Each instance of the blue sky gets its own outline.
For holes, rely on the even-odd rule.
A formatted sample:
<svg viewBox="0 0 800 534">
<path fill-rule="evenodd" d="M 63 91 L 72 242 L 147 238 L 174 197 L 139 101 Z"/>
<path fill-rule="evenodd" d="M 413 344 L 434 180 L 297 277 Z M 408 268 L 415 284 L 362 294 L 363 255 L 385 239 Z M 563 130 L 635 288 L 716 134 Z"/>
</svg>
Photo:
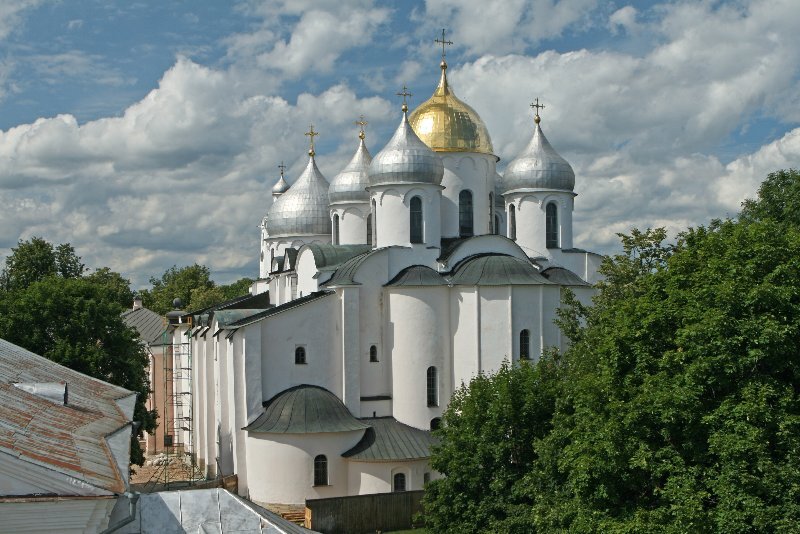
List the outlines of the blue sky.
<svg viewBox="0 0 800 534">
<path fill-rule="evenodd" d="M 320 132 L 317 162 L 329 181 L 343 167 L 357 146 L 355 121 L 361 113 L 369 120 L 367 146 L 377 154 L 399 120 L 397 91 L 406 83 L 413 94 L 411 108 L 431 95 L 438 77 L 439 48 L 432 42 L 445 26 L 455 44 L 448 49 L 449 78 L 457 94 L 476 109 L 487 124 L 502 168 L 523 148 L 532 130 L 529 102 L 538 96 L 545 104 L 542 126 L 550 141 L 577 171 L 576 245 L 606 253 L 618 249 L 616 234 L 635 227 L 666 226 L 671 232 L 735 214 L 742 199 L 753 196 L 767 172 L 800 164 L 800 12 L 794 0 L 642 2 L 607 0 L 440 0 L 436 1 L 308 0 L 233 3 L 204 1 L 146 2 L 0 0 L 0 245 L 0 258 L 19 240 L 36 235 L 73 244 L 89 266 L 118 269 L 139 288 L 173 264 L 206 263 L 220 282 L 257 274 L 258 224 L 268 208 L 278 163 L 285 160 L 290 183 L 304 166 L 308 123 Z"/>
</svg>

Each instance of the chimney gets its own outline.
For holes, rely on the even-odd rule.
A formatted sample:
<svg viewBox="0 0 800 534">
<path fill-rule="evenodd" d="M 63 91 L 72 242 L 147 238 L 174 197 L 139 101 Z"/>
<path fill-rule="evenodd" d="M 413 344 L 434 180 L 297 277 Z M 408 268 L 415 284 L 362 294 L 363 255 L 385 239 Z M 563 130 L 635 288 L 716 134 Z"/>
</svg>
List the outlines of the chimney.
<svg viewBox="0 0 800 534">
<path fill-rule="evenodd" d="M 137 310 L 142 308 L 142 300 L 141 298 L 138 294 L 134 296 L 132 311 L 133 310 Z"/>
<path fill-rule="evenodd" d="M 19 389 L 48 400 L 59 404 L 63 402 L 63 406 L 68 404 L 68 386 L 66 382 L 30 382 L 28 383 L 13 383 L 13 386 Z"/>
</svg>

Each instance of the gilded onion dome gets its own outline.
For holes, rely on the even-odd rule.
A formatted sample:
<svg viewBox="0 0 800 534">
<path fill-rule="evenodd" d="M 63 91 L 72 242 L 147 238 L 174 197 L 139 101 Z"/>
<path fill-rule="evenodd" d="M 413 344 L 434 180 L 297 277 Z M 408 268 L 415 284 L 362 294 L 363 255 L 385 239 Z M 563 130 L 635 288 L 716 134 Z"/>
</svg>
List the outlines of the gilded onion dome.
<svg viewBox="0 0 800 534">
<path fill-rule="evenodd" d="M 472 152 L 493 154 L 493 148 L 487 127 L 474 109 L 456 97 L 449 86 L 446 75 L 447 63 L 442 61 L 440 82 L 432 96 L 413 111 L 409 120 L 415 132 L 424 143 L 436 152 Z"/>
<path fill-rule="evenodd" d="M 535 118 L 535 128 L 533 137 L 522 153 L 509 163 L 503 177 L 503 192 L 507 193 L 511 191 L 522 189 L 549 189 L 573 191 L 575 183 L 575 174 L 569 163 L 555 151 L 546 138 L 541 129 L 538 114 Z"/>
<path fill-rule="evenodd" d="M 369 168 L 369 184 L 372 186 L 384 184 L 411 183 L 427 183 L 440 185 L 444 174 L 444 168 L 441 160 L 415 133 L 409 123 L 407 115 L 407 107 L 404 103 L 401 122 L 393 136 L 386 145 L 373 159 Z"/>
<path fill-rule="evenodd" d="M 340 202 L 369 202 L 369 193 L 365 190 L 369 183 L 368 172 L 372 157 L 367 149 L 365 145 L 364 138 L 361 136 L 359 147 L 351 160 L 347 165 L 331 182 L 329 190 L 329 201 L 331 205 Z"/>
<path fill-rule="evenodd" d="M 312 150 L 307 166 L 301 175 L 289 189 L 274 201 L 268 212 L 268 237 L 331 234 L 331 224 L 328 206 L 328 194 L 329 184 L 317 167 Z"/>
</svg>

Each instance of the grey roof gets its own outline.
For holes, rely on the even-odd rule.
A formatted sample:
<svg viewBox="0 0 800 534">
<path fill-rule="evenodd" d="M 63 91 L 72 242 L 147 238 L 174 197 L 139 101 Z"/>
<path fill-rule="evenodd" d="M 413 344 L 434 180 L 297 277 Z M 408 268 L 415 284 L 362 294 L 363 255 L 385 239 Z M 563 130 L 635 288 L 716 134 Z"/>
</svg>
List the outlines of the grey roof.
<svg viewBox="0 0 800 534">
<path fill-rule="evenodd" d="M 314 292 L 305 296 L 297 298 L 285 303 L 259 312 L 247 317 L 234 321 L 226 326 L 227 329 L 234 329 L 248 325 L 262 319 L 305 304 L 323 297 L 335 294 L 333 290 L 325 290 Z"/>
<path fill-rule="evenodd" d="M 441 238 L 441 250 L 437 261 L 441 263 L 447 263 L 455 252 L 465 243 L 471 240 L 485 238 L 489 236 L 493 239 L 499 239 L 508 241 L 518 248 L 519 247 L 516 242 L 501 234 L 482 234 L 484 235 L 479 235 L 461 238 Z M 518 250 L 522 253 L 522 248 Z"/>
<path fill-rule="evenodd" d="M 331 233 L 331 222 L 329 214 L 328 197 L 329 184 L 317 167 L 313 156 L 310 156 L 306 168 L 289 190 L 276 199 L 269 210 L 267 218 L 267 231 L 270 238 L 305 235 L 322 235 Z"/>
<path fill-rule="evenodd" d="M 132 405 L 135 393 L 72 370 L 0 338 L 0 453 L 66 475 L 83 483 L 114 493 L 122 493 L 128 489 L 127 474 L 121 473 L 105 439 L 131 424 L 122 407 Z M 68 390 L 68 404 L 53 401 L 14 386 L 15 383 L 65 383 Z"/>
<path fill-rule="evenodd" d="M 330 269 L 358 255 L 368 252 L 372 249 L 371 245 L 363 244 L 343 245 L 323 244 L 313 243 L 303 246 L 312 252 L 317 269 Z"/>
<path fill-rule="evenodd" d="M 226 328 L 231 324 L 247 318 L 271 308 L 254 308 L 252 309 L 242 309 L 220 310 L 215 312 L 214 316 L 220 328 Z"/>
<path fill-rule="evenodd" d="M 531 141 L 519 156 L 509 163 L 503 177 L 503 192 L 507 193 L 511 191 L 522 189 L 551 189 L 573 191 L 575 183 L 575 174 L 570 164 L 555 151 L 542 132 L 540 126 L 537 122 Z"/>
<path fill-rule="evenodd" d="M 363 139 L 361 139 L 357 150 L 352 159 L 342 171 L 334 177 L 329 188 L 329 201 L 331 205 L 338 202 L 369 202 L 369 194 L 365 189 L 369 185 L 368 172 L 369 166 L 372 160 L 372 157 L 366 147 Z"/>
<path fill-rule="evenodd" d="M 562 267 L 550 267 L 545 269 L 540 273 L 552 282 L 560 285 L 569 286 L 588 286 L 592 285 L 585 281 L 572 271 Z"/>
<path fill-rule="evenodd" d="M 395 133 L 384 148 L 375 156 L 369 168 L 369 182 L 371 186 L 385 184 L 410 183 L 422 183 L 441 184 L 444 171 L 442 160 L 417 136 L 408 122 L 407 115 L 405 111 Z"/>
<path fill-rule="evenodd" d="M 154 346 L 164 344 L 164 339 L 163 334 L 165 330 L 164 318 L 156 313 L 146 308 L 141 308 L 133 310 L 129 310 L 122 313 L 122 318 L 126 325 L 136 330 L 141 340 L 150 345 Z"/>
<path fill-rule="evenodd" d="M 354 277 L 359 268 L 370 255 L 380 249 L 375 249 L 358 255 L 351 258 L 340 265 L 333 275 L 324 285 L 329 286 L 352 285 L 361 285 L 354 281 Z"/>
<path fill-rule="evenodd" d="M 360 420 L 364 423 L 368 423 L 370 427 L 359 442 L 354 447 L 341 455 L 352 460 L 367 461 L 392 461 L 421 459 L 430 457 L 430 448 L 436 441 L 431 432 L 418 429 L 399 422 L 392 417 L 381 417 L 379 418 L 365 418 Z"/>
<path fill-rule="evenodd" d="M 244 429 L 253 432 L 292 434 L 341 432 L 365 429 L 369 426 L 361 422 L 353 416 L 337 396 L 322 387 L 310 385 L 299 385 L 283 391 L 265 403 L 264 413 Z"/>
<path fill-rule="evenodd" d="M 282 173 L 278 181 L 273 185 L 272 190 L 272 195 L 279 195 L 285 193 L 290 187 L 288 183 L 285 179 Z"/>
<path fill-rule="evenodd" d="M 437 271 L 429 267 L 420 265 L 412 265 L 399 272 L 386 286 L 445 286 L 448 284 Z"/>
<path fill-rule="evenodd" d="M 506 255 L 494 254 L 482 254 L 471 256 L 458 263 L 449 276 L 449 280 L 452 285 L 471 285 L 494 286 L 517 285 L 548 285 L 552 283 L 541 275 L 534 265 L 530 261 Z"/>
</svg>

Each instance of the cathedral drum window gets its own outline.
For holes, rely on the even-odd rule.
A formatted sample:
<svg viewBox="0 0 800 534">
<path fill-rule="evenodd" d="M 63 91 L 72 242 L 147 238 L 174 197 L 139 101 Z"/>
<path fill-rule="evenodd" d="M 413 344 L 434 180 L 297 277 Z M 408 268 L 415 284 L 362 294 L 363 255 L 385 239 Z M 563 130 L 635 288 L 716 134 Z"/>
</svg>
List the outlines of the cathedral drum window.
<svg viewBox="0 0 800 534">
<path fill-rule="evenodd" d="M 402 492 L 406 491 L 406 475 L 403 473 L 396 473 L 393 477 L 393 492 Z"/>
<path fill-rule="evenodd" d="M 459 194 L 459 236 L 463 238 L 466 237 L 470 237 L 474 234 L 473 211 L 473 199 L 471 191 L 467 190 L 462 190 Z"/>
<path fill-rule="evenodd" d="M 422 201 L 420 197 L 414 196 L 410 201 L 410 242 L 414 244 L 423 243 L 423 214 Z"/>
<path fill-rule="evenodd" d="M 530 334 L 529 330 L 525 329 L 520 332 L 519 347 L 521 360 L 526 360 L 530 359 Z"/>
<path fill-rule="evenodd" d="M 427 370 L 427 406 L 432 407 L 438 406 L 438 380 L 436 367 L 431 366 Z"/>
<path fill-rule="evenodd" d="M 546 206 L 545 220 L 546 224 L 545 236 L 546 240 L 546 248 L 558 248 L 558 213 L 556 204 L 553 202 L 549 202 Z"/>
<path fill-rule="evenodd" d="M 369 361 L 372 362 L 378 362 L 378 355 L 377 346 L 375 345 L 371 345 L 369 351 Z"/>
<path fill-rule="evenodd" d="M 516 240 L 516 224 L 515 207 L 512 203 L 508 209 L 508 238 L 512 240 Z"/>
<path fill-rule="evenodd" d="M 298 346 L 295 350 L 295 364 L 307 364 L 306 355 L 306 349 L 302 346 Z"/>
<path fill-rule="evenodd" d="M 328 478 L 328 463 L 325 455 L 319 455 L 314 458 L 314 486 L 324 486 L 329 485 Z"/>
</svg>

